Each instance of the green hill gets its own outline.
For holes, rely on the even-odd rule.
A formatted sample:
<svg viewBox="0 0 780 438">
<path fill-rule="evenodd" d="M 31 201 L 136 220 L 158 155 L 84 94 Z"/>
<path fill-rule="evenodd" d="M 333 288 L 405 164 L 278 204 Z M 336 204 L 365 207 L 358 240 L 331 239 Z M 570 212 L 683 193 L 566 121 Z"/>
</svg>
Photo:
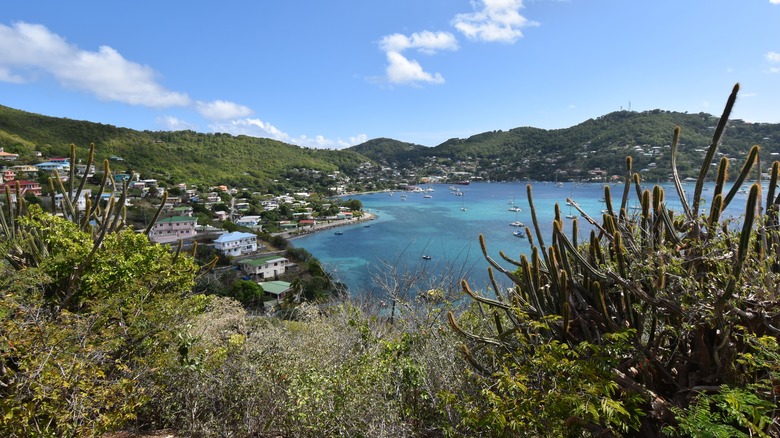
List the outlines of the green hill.
<svg viewBox="0 0 780 438">
<path fill-rule="evenodd" d="M 181 182 L 208 184 L 226 184 L 237 187 L 270 188 L 292 171 L 298 169 L 306 169 L 328 173 L 337 170 L 352 174 L 367 158 L 353 151 L 337 151 L 303 148 L 269 139 L 223 134 L 205 134 L 192 131 L 159 132 L 139 131 L 102 124 L 43 116 L 0 106 L 0 145 L 8 152 L 19 153 L 21 157 L 29 162 L 35 160 L 33 151 L 41 151 L 45 157 L 68 156 L 70 144 L 76 144 L 79 157 L 85 157 L 90 143 L 96 143 L 96 162 L 113 157 L 121 157 L 124 161 L 112 163 L 112 169 L 121 172 L 132 170 L 150 178 L 155 178 L 173 184 Z"/>
<path fill-rule="evenodd" d="M 527 127 L 481 133 L 465 139 L 451 139 L 433 148 L 411 148 L 403 154 L 397 145 L 385 141 L 379 144 L 391 144 L 384 155 L 374 146 L 369 156 L 376 161 L 404 162 L 434 159 L 476 163 L 476 176 L 494 180 L 528 179 L 537 180 L 551 180 L 557 172 L 564 179 L 586 178 L 589 171 L 599 167 L 611 174 L 623 175 L 624 157 L 632 155 L 636 169 L 647 169 L 642 173 L 649 178 L 666 179 L 670 168 L 670 146 L 673 128 L 679 125 L 682 129 L 679 163 L 679 169 L 686 177 L 696 174 L 704 150 L 709 146 L 718 117 L 706 113 L 691 114 L 658 110 L 643 112 L 614 112 L 565 129 L 549 130 Z M 730 120 L 724 140 L 719 151 L 729 157 L 739 160 L 755 144 L 761 145 L 767 157 L 780 152 L 780 124 L 749 123 L 739 120 Z M 361 144 L 351 149 L 358 151 L 364 150 Z"/>
<path fill-rule="evenodd" d="M 328 179 L 304 177 L 308 174 L 326 174 L 336 171 L 363 181 L 388 181 L 385 176 L 360 166 L 367 162 L 374 162 L 398 171 L 400 175 L 439 175 L 461 171 L 475 178 L 494 180 L 530 179 L 535 180 L 566 180 L 587 179 L 592 170 L 599 168 L 611 175 L 623 175 L 623 159 L 630 154 L 634 159 L 635 169 L 640 170 L 646 179 L 660 180 L 668 178 L 670 166 L 670 145 L 673 128 L 678 125 L 682 128 L 679 168 L 683 176 L 695 176 L 704 149 L 709 145 L 717 117 L 706 113 L 691 114 L 658 110 L 640 112 L 618 111 L 563 129 L 550 130 L 528 127 L 486 132 L 463 139 L 450 139 L 435 147 L 427 147 L 386 138 L 377 138 L 344 150 L 325 150 L 304 148 L 268 139 L 217 133 L 205 134 L 192 131 L 139 131 L 91 122 L 43 116 L 0 106 L 0 146 L 9 152 L 18 153 L 29 162 L 35 160 L 34 151 L 41 151 L 44 156 L 65 156 L 72 142 L 80 149 L 79 156 L 84 156 L 89 144 L 96 143 L 98 163 L 113 156 L 121 157 L 124 161 L 112 163 L 115 172 L 136 171 L 147 177 L 170 183 L 224 184 L 261 190 L 280 190 L 291 186 L 285 182 L 327 185 Z M 735 165 L 741 165 L 741 158 L 753 144 L 762 145 L 764 158 L 780 153 L 780 124 L 754 123 L 731 120 L 719 152 L 736 159 Z"/>
</svg>

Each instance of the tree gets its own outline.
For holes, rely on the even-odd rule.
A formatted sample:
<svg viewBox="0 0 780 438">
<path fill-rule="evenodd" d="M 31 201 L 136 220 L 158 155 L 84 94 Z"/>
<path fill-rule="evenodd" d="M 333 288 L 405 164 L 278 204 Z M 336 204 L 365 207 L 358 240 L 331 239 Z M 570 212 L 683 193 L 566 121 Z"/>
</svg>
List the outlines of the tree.
<svg viewBox="0 0 780 438">
<path fill-rule="evenodd" d="M 262 287 L 256 282 L 248 280 L 235 280 L 230 289 L 229 296 L 234 298 L 247 308 L 252 308 L 262 306 L 264 291 Z"/>
</svg>

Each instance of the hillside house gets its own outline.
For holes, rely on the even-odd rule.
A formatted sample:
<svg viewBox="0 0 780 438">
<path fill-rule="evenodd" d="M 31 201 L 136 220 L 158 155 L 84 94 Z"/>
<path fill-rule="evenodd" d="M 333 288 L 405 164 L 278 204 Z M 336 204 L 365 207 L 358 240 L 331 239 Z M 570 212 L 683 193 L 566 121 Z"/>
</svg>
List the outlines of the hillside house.
<svg viewBox="0 0 780 438">
<path fill-rule="evenodd" d="M 23 196 L 29 193 L 40 197 L 42 193 L 40 184 L 36 181 L 18 180 L 13 180 L 0 185 L 0 193 L 4 193 L 6 187 L 8 187 L 12 196 L 16 194 L 17 188 L 20 193 Z"/>
<path fill-rule="evenodd" d="M 17 159 L 18 158 L 18 154 L 17 154 L 6 152 L 4 150 L 1 146 L 0 149 L 0 160 L 7 161 L 13 161 Z"/>
<path fill-rule="evenodd" d="M 169 243 L 192 238 L 196 235 L 196 219 L 188 216 L 174 216 L 169 218 L 159 219 L 152 228 L 149 234 L 149 238 L 152 242 L 161 243 Z"/>
<path fill-rule="evenodd" d="M 227 233 L 222 235 L 214 241 L 214 246 L 216 250 L 227 256 L 239 256 L 257 251 L 257 236 L 254 234 L 236 231 L 236 232 Z"/>
<path fill-rule="evenodd" d="M 278 281 L 270 281 L 268 282 L 263 282 L 257 283 L 263 288 L 265 295 L 273 297 L 278 301 L 283 300 L 292 290 L 290 282 Z"/>
<path fill-rule="evenodd" d="M 91 189 L 84 189 L 81 193 L 78 200 L 76 200 L 76 208 L 80 211 L 84 211 L 86 208 L 86 200 L 92 196 Z M 59 210 L 62 206 L 63 194 L 59 193 L 56 193 L 54 199 L 55 205 Z M 77 194 L 75 189 L 71 194 L 71 199 Z"/>
<path fill-rule="evenodd" d="M 236 220 L 235 223 L 236 225 L 245 227 L 250 228 L 254 230 L 262 230 L 262 224 L 261 226 L 262 217 L 254 215 L 246 215 Z"/>
<path fill-rule="evenodd" d="M 49 161 L 41 163 L 35 165 L 39 171 L 51 173 L 57 171 L 61 174 L 63 174 L 70 171 L 70 163 L 66 161 Z"/>
<path fill-rule="evenodd" d="M 240 269 L 243 273 L 256 279 L 272 279 L 286 272 L 289 262 L 286 258 L 275 255 L 242 260 L 238 263 Z"/>
</svg>

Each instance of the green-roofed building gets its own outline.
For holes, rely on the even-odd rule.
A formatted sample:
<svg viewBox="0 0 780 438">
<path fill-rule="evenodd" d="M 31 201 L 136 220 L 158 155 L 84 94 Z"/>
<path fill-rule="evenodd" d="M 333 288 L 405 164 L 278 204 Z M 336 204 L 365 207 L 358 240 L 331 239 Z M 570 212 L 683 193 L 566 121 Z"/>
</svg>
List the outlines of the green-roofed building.
<svg viewBox="0 0 780 438">
<path fill-rule="evenodd" d="M 270 281 L 268 282 L 261 282 L 257 283 L 263 288 L 265 294 L 274 297 L 278 301 L 282 301 L 291 290 L 291 283 L 283 281 Z"/>
<path fill-rule="evenodd" d="M 277 278 L 277 276 L 285 273 L 289 264 L 289 259 L 275 255 L 261 257 L 241 260 L 238 264 L 242 272 L 246 275 L 251 276 L 256 279 L 269 279 Z"/>
</svg>

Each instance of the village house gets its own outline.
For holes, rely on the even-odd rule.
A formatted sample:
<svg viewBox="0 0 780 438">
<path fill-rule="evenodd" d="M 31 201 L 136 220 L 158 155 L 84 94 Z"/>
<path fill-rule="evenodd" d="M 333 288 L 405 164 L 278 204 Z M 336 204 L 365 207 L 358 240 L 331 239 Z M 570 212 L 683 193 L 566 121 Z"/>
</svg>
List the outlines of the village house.
<svg viewBox="0 0 780 438">
<path fill-rule="evenodd" d="M 70 165 L 68 161 L 51 161 L 40 163 L 35 165 L 39 171 L 51 173 L 57 171 L 62 174 L 70 170 Z"/>
<path fill-rule="evenodd" d="M 79 197 L 76 201 L 76 208 L 80 211 L 84 211 L 86 208 L 86 202 L 87 198 L 91 198 L 92 194 L 91 189 L 83 189 Z M 60 193 L 56 193 L 54 199 L 55 205 L 58 209 L 62 208 L 63 197 L 65 197 Z M 71 195 L 71 200 L 76 194 L 76 190 L 74 190 Z"/>
<path fill-rule="evenodd" d="M 188 216 L 175 216 L 167 218 L 159 219 L 154 225 L 150 231 L 149 238 L 152 242 L 161 243 L 169 243 L 192 238 L 196 235 L 196 219 Z"/>
<path fill-rule="evenodd" d="M 236 225 L 245 227 L 250 228 L 254 230 L 262 230 L 262 224 L 261 226 L 262 217 L 254 215 L 246 215 L 236 220 L 235 223 Z"/>
<path fill-rule="evenodd" d="M 4 148 L 0 147 L 0 160 L 9 161 L 13 161 L 17 159 L 18 158 L 18 154 L 11 153 L 7 152 L 4 151 Z"/>
<path fill-rule="evenodd" d="M 259 282 L 258 284 L 262 287 L 265 294 L 275 298 L 277 302 L 282 300 L 292 291 L 291 283 L 283 281 L 270 281 L 268 282 Z"/>
<path fill-rule="evenodd" d="M 214 241 L 214 246 L 216 250 L 227 256 L 239 256 L 257 251 L 257 236 L 254 234 L 236 231 L 236 232 L 227 233 L 222 235 Z"/>
<path fill-rule="evenodd" d="M 283 257 L 276 255 L 272 255 L 258 258 L 248 259 L 241 260 L 238 264 L 239 268 L 243 273 L 256 279 L 272 279 L 285 273 L 289 264 L 289 260 Z"/>
<path fill-rule="evenodd" d="M 38 168 L 36 166 L 32 165 L 16 165 L 8 168 L 8 169 L 13 171 L 17 173 L 36 173 L 38 172 Z"/>
<path fill-rule="evenodd" d="M 13 180 L 0 185 L 0 193 L 4 193 L 7 186 L 12 195 L 15 195 L 17 190 L 19 191 L 22 196 L 28 194 L 32 194 L 36 196 L 41 196 L 42 193 L 40 184 L 36 181 L 18 180 Z"/>
</svg>

